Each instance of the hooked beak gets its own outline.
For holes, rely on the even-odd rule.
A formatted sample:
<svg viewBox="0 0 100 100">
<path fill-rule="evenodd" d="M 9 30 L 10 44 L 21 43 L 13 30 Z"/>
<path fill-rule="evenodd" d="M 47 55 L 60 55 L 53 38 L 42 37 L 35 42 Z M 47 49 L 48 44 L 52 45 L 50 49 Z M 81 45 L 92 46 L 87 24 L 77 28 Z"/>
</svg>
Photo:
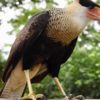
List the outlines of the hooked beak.
<svg viewBox="0 0 100 100">
<path fill-rule="evenodd" d="M 92 9 L 89 9 L 87 13 L 87 17 L 93 20 L 100 20 L 100 7 L 96 7 Z"/>
</svg>

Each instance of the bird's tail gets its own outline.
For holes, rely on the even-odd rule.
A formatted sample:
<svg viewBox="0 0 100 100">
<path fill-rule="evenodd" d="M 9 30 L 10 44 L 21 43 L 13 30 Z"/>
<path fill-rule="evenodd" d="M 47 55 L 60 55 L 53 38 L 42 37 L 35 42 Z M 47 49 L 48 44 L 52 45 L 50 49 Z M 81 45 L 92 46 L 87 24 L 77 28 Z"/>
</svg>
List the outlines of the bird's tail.
<svg viewBox="0 0 100 100">
<path fill-rule="evenodd" d="M 0 96 L 0 98 L 10 98 L 14 100 L 18 100 L 18 97 L 19 99 L 22 95 L 24 91 L 26 84 L 22 85 L 17 88 L 13 90 L 12 91 L 10 79 L 8 79 L 8 80 L 5 84 L 5 85 L 1 91 Z M 16 86 L 15 85 L 15 87 L 16 87 Z"/>
<path fill-rule="evenodd" d="M 18 100 L 22 95 L 24 91 L 26 84 L 26 80 L 23 70 L 21 68 L 21 63 L 19 62 L 16 67 L 17 68 L 13 69 L 10 75 L 4 83 L 4 86 L 1 92 L 0 97 L 1 98 L 13 98 L 13 100 Z"/>
<path fill-rule="evenodd" d="M 26 86 L 26 79 L 24 71 L 23 71 L 21 66 L 21 62 L 20 62 L 16 65 L 15 69 L 13 69 L 10 75 L 7 79 L 8 79 L 5 83 L 5 85 L 1 93 L 0 97 L 9 98 L 13 98 L 13 100 L 19 100 L 19 99 L 22 95 Z M 34 68 L 30 70 L 30 79 L 34 78 L 35 77 L 36 77 L 34 81 L 38 81 L 42 79 L 47 73 L 47 69 L 45 65 L 44 66 L 41 64 L 37 65 L 32 67 Z M 34 77 L 34 75 L 36 71 L 37 69 L 37 73 Z M 42 75 L 45 71 L 46 73 L 43 75 Z M 41 74 L 43 77 L 40 77 Z M 37 77 L 36 76 L 38 76 L 38 80 Z"/>
</svg>

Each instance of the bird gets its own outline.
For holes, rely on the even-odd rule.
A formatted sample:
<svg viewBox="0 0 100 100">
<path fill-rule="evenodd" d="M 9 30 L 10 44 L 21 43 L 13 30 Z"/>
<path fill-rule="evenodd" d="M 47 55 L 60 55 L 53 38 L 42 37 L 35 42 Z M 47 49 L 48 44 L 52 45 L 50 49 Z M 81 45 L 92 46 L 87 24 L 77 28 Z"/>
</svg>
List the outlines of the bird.
<svg viewBox="0 0 100 100">
<path fill-rule="evenodd" d="M 76 43 L 80 33 L 83 31 L 90 21 L 96 21 L 100 20 L 100 6 L 92 1 L 90 0 L 73 0 L 73 2 L 66 7 L 64 8 L 53 8 L 39 12 L 31 17 L 23 28 L 19 33 L 12 46 L 9 55 L 5 68 L 2 80 L 3 80 L 4 84 L 4 86 L 0 94 L 0 97 L 11 98 L 15 100 L 23 100 L 27 97 L 33 99 L 31 100 L 36 100 L 36 95 L 32 88 L 32 83 L 37 83 L 41 81 L 45 76 L 50 75 L 55 82 L 65 99 L 65 100 L 69 100 L 69 99 L 64 90 L 60 82 L 59 78 L 59 74 L 61 66 L 61 64 L 65 63 L 71 55 L 76 45 Z M 25 88 L 27 83 L 27 85 L 29 92 L 29 93 L 26 97 L 22 96 Z"/>
</svg>

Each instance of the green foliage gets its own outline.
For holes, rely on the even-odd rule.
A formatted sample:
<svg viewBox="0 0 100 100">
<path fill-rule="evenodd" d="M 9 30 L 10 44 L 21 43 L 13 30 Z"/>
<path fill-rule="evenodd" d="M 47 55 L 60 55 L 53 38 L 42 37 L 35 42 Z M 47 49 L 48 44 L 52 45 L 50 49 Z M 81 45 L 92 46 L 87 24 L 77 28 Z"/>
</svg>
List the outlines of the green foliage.
<svg viewBox="0 0 100 100">
<path fill-rule="evenodd" d="M 0 50 L 0 89 L 2 86 L 3 85 L 1 80 L 2 76 L 3 70 L 5 63 L 4 57 L 2 55 Z"/>
<path fill-rule="evenodd" d="M 83 48 L 77 47 L 73 55 L 72 54 L 72 58 L 65 64 L 64 63 L 64 68 L 62 68 L 62 69 L 61 76 L 65 76 L 64 78 L 64 82 L 63 82 L 65 89 L 66 87 L 66 92 L 69 93 L 67 92 L 74 94 L 82 94 L 87 97 L 90 96 L 88 97 L 95 98 L 99 98 L 100 96 L 99 90 L 100 90 L 99 86 L 100 82 L 100 61 L 99 63 L 100 57 L 100 47 L 94 47 L 90 50 L 86 50 L 86 48 Z M 64 75 L 62 75 L 64 73 L 68 73 Z M 77 49 L 77 53 L 76 51 Z"/>
<path fill-rule="evenodd" d="M 5 7 L 16 8 L 16 9 L 20 8 L 21 5 L 25 5 L 24 4 L 26 0 L 13 0 L 15 1 L 11 0 L 0 0 L 0 6 L 1 4 L 0 8 L 2 11 L 2 7 Z M 31 2 L 34 6 L 34 4 L 39 3 L 45 1 L 48 5 L 48 3 L 51 4 L 57 4 L 53 1 L 55 0 L 29 0 L 29 2 Z"/>
<path fill-rule="evenodd" d="M 0 52 L 0 76 L 1 78 L 1 74 L 3 70 L 4 64 L 5 66 L 5 62 L 4 58 Z"/>
<path fill-rule="evenodd" d="M 39 12 L 41 10 L 37 8 L 34 8 L 30 10 L 26 9 L 24 9 L 21 13 L 23 14 L 17 15 L 15 19 L 12 19 L 8 22 L 11 23 L 14 28 L 12 28 L 14 29 L 9 32 L 11 35 L 13 32 L 17 32 L 17 34 L 20 30 L 21 25 L 22 26 L 24 26 L 28 19 L 34 14 Z M 20 27 L 19 27 L 19 26 L 20 26 Z"/>
</svg>

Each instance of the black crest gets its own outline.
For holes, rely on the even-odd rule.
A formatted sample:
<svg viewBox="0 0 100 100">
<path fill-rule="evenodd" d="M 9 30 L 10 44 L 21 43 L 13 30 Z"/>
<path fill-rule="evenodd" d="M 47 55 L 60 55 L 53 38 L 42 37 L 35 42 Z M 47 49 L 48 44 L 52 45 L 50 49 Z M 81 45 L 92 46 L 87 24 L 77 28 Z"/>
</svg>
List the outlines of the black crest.
<svg viewBox="0 0 100 100">
<path fill-rule="evenodd" d="M 100 7 L 100 6 L 90 0 L 79 0 L 79 3 L 83 6 L 88 7 L 86 8 L 93 9 L 95 7 Z"/>
</svg>

